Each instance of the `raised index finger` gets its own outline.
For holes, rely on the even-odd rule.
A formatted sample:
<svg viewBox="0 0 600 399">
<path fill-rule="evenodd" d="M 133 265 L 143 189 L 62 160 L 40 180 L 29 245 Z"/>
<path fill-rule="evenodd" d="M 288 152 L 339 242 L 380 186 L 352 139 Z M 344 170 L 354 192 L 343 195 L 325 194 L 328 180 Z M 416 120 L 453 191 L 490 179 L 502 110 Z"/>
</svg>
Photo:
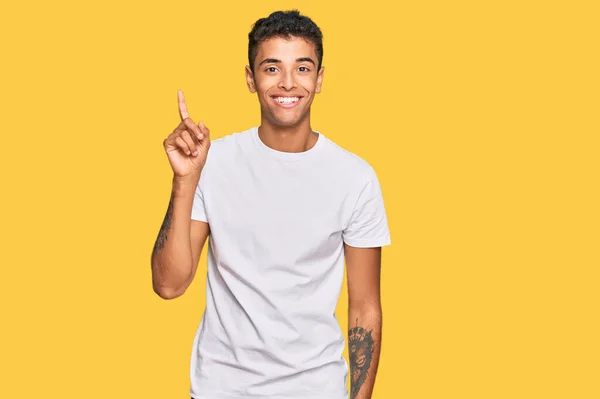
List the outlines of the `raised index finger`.
<svg viewBox="0 0 600 399">
<path fill-rule="evenodd" d="M 181 90 L 178 90 L 178 99 L 179 111 L 181 119 L 182 120 L 183 120 L 189 117 L 183 93 Z"/>
</svg>

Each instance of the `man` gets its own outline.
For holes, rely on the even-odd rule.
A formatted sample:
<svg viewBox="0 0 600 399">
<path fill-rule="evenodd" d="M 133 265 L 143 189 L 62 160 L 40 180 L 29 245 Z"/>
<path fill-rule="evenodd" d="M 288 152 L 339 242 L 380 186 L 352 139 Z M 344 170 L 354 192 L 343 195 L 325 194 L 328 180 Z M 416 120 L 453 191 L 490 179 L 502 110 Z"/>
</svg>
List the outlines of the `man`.
<svg viewBox="0 0 600 399">
<path fill-rule="evenodd" d="M 382 315 L 379 290 L 381 247 L 391 243 L 382 196 L 376 173 L 367 162 L 340 147 L 310 126 L 310 109 L 314 96 L 321 91 L 324 72 L 321 30 L 313 21 L 295 11 L 273 13 L 257 21 L 249 35 L 249 65 L 245 68 L 248 89 L 257 95 L 261 109 L 261 125 L 211 141 L 208 128 L 201 122 L 197 124 L 189 117 L 182 91 L 178 93 L 181 122 L 163 143 L 174 174 L 170 202 L 152 254 L 153 288 L 160 297 L 170 299 L 182 295 L 193 280 L 202 250 L 209 234 L 206 308 L 194 340 L 191 361 L 191 397 L 197 399 L 269 398 L 274 399 L 347 399 L 346 382 L 348 367 L 343 357 L 344 338 L 334 313 L 342 283 L 345 259 L 347 268 L 350 328 L 348 332 L 352 399 L 371 399 L 380 352 Z"/>
</svg>

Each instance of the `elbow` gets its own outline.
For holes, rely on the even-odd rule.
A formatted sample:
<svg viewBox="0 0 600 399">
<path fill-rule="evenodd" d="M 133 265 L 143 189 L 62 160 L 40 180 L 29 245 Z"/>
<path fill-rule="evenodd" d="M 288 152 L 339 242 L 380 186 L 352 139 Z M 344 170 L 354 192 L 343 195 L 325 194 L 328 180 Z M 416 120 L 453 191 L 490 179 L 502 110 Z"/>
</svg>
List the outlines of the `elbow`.
<svg viewBox="0 0 600 399">
<path fill-rule="evenodd" d="M 156 294 L 161 298 L 167 300 L 169 300 L 177 298 L 181 296 L 185 293 L 185 289 L 175 289 L 167 287 L 162 287 L 154 286 L 153 289 Z"/>
<path fill-rule="evenodd" d="M 161 299 L 169 300 L 177 298 L 183 295 L 187 289 L 189 284 L 178 284 L 174 282 L 169 283 L 158 277 L 159 276 L 153 275 L 152 285 L 154 293 L 158 295 Z"/>
<path fill-rule="evenodd" d="M 170 269 L 159 266 L 153 262 L 152 265 L 152 285 L 154 293 L 158 295 L 161 299 L 169 300 L 177 298 L 184 294 L 191 282 L 191 278 L 186 275 L 180 275 L 180 273 L 173 273 L 173 268 Z M 165 273 L 165 269 L 170 270 L 170 273 Z"/>
</svg>

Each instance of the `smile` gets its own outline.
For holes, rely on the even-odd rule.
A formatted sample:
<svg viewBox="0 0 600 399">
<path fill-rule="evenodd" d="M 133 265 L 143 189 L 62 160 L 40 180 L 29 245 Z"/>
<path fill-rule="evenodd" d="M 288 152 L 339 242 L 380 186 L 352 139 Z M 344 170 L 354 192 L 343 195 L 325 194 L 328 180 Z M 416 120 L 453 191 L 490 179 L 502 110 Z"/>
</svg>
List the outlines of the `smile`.
<svg viewBox="0 0 600 399">
<path fill-rule="evenodd" d="M 282 107 L 287 108 L 291 108 L 298 104 L 301 98 L 302 97 L 272 97 L 275 103 Z"/>
</svg>

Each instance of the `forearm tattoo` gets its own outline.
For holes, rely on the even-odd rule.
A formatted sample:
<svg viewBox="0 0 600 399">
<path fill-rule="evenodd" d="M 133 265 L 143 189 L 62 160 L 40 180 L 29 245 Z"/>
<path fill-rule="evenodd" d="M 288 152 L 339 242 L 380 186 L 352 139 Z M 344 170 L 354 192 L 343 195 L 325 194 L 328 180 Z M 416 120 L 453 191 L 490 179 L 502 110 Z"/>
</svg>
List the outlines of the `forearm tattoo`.
<svg viewBox="0 0 600 399">
<path fill-rule="evenodd" d="M 164 245 L 167 239 L 167 233 L 171 226 L 172 219 L 173 203 L 174 197 L 174 193 L 172 192 L 165 217 L 162 224 L 157 238 L 154 246 L 153 253 L 155 253 L 164 247 Z"/>
<path fill-rule="evenodd" d="M 349 358 L 351 373 L 351 393 L 350 398 L 353 399 L 358 395 L 361 387 L 365 381 L 372 362 L 374 347 L 374 341 L 372 337 L 372 330 L 367 331 L 365 328 L 358 326 L 358 318 L 356 321 L 356 327 L 350 329 L 348 333 L 349 347 Z"/>
</svg>

